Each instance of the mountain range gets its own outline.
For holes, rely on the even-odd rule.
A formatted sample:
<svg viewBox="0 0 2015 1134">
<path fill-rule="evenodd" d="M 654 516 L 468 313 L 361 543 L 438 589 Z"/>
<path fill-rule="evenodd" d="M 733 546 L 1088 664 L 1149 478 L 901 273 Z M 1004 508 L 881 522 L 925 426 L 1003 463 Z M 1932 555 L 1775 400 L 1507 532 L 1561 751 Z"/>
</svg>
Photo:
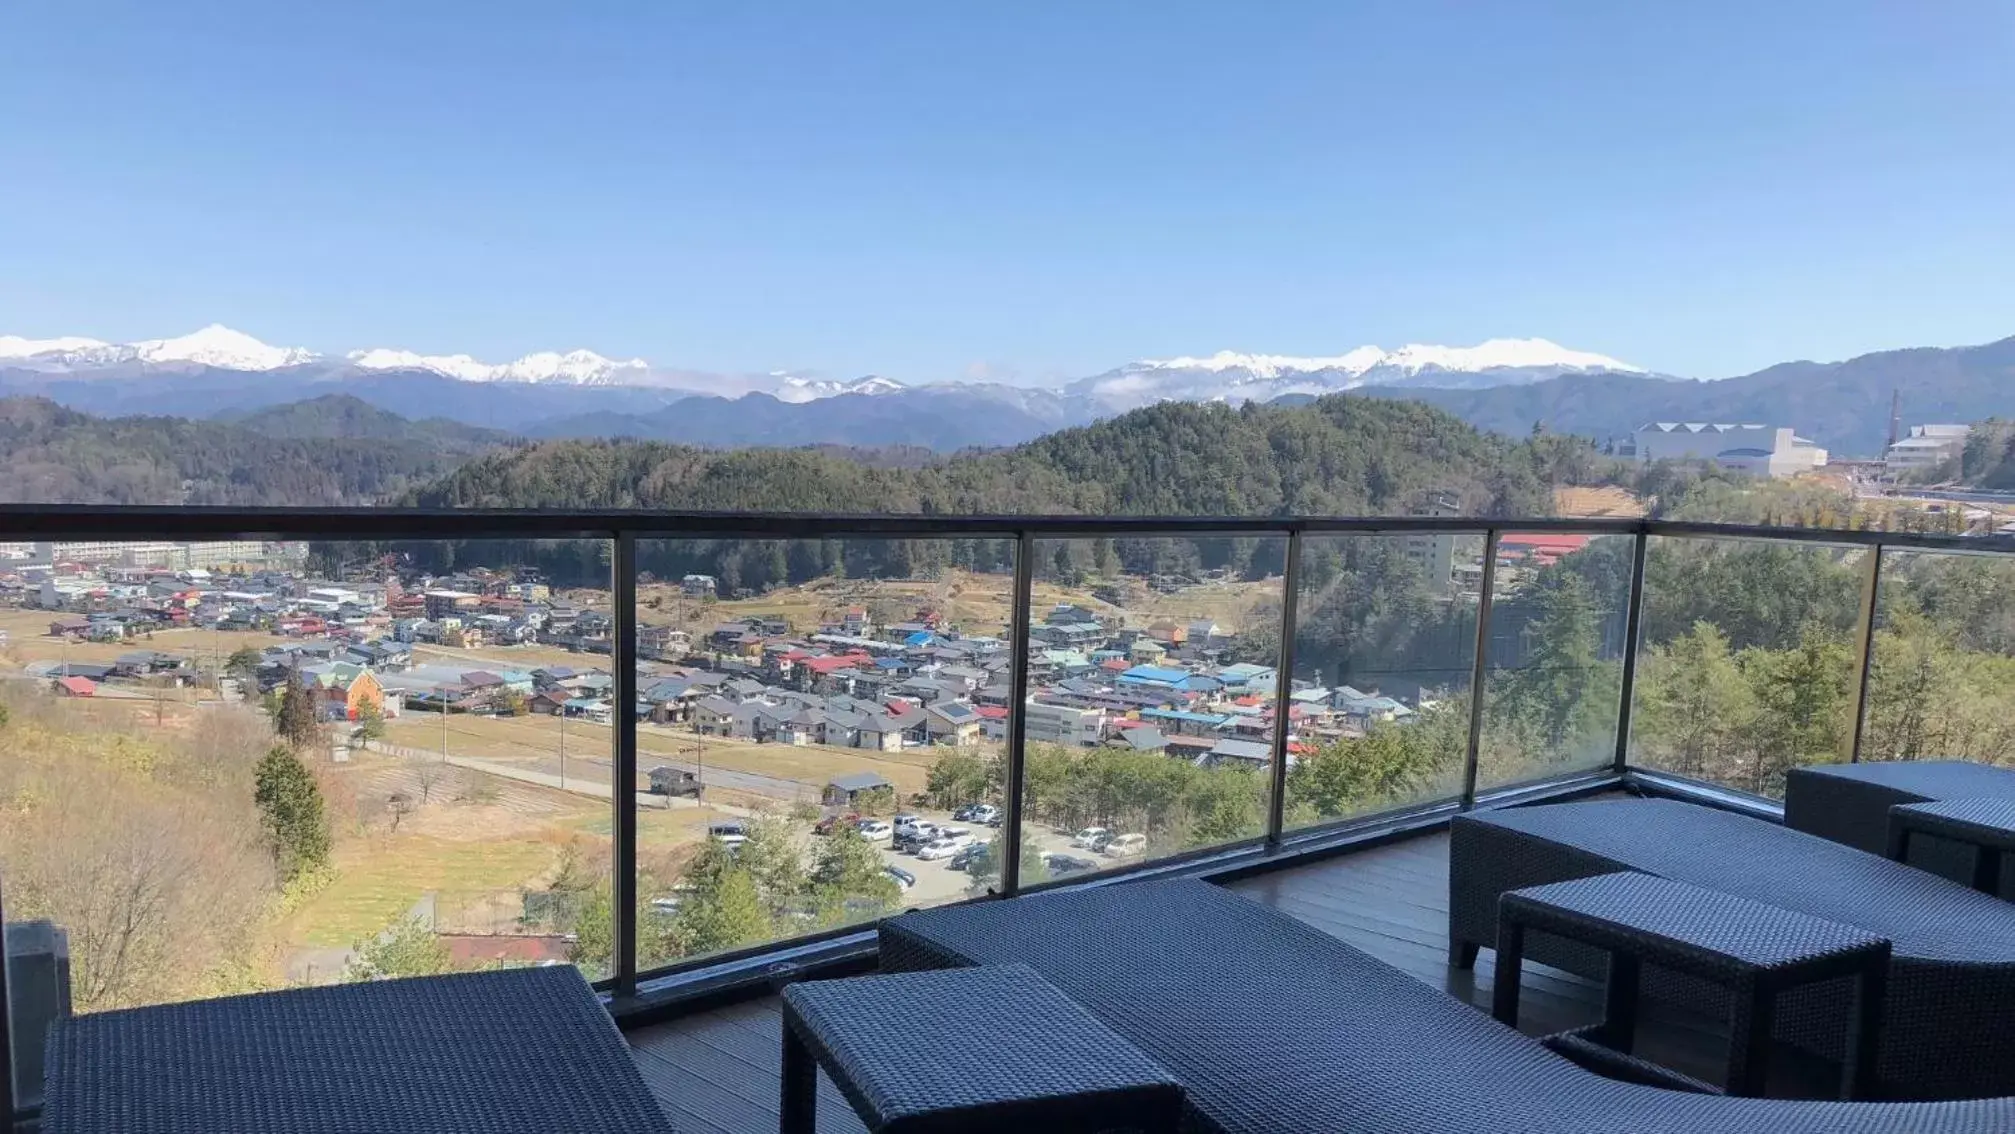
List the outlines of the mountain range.
<svg viewBox="0 0 2015 1134">
<path fill-rule="evenodd" d="M 1009 445 L 1160 402 L 1299 402 L 1342 391 L 1428 402 L 1490 431 L 1522 435 L 1536 426 L 1603 440 L 1656 420 L 1752 421 L 1791 426 L 1841 455 L 1874 455 L 1884 443 L 1891 395 L 1900 390 L 1909 422 L 2015 416 L 2015 339 L 1974 347 L 1880 352 L 1837 363 L 1791 362 L 1735 378 L 1690 381 L 1540 339 L 1493 339 L 1472 347 L 1410 345 L 1390 352 L 1371 345 L 1320 357 L 1234 353 L 1142 360 L 1050 387 L 964 382 L 907 385 L 879 375 L 843 380 L 787 371 L 723 374 L 611 358 L 586 350 L 536 352 L 504 363 L 378 347 L 330 355 L 271 344 L 214 324 L 183 337 L 119 344 L 76 336 L 41 340 L 0 335 L 0 395 L 31 395 L 99 414 L 161 413 L 236 418 L 260 409 L 340 393 L 381 409 L 540 438 L 625 437 L 711 446 L 910 445 L 946 451 Z"/>
</svg>

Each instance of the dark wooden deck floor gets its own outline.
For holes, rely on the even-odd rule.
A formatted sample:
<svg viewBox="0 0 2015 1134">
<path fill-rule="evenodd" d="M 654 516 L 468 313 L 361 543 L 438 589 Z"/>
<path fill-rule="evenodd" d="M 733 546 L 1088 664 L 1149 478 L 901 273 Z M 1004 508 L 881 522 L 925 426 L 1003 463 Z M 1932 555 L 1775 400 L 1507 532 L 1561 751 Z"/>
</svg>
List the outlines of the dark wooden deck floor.
<svg viewBox="0 0 2015 1134">
<path fill-rule="evenodd" d="M 1489 1011 L 1493 961 L 1486 951 L 1473 972 L 1450 970 L 1445 964 L 1447 836 L 1438 834 L 1236 883 L 1233 889 L 1334 935 L 1433 986 Z M 629 1037 L 643 1075 L 678 1129 L 689 1134 L 768 1134 L 777 1128 L 780 1021 L 777 1003 L 772 997 L 635 1031 Z M 1636 1041 L 1640 1055 L 1712 1082 L 1720 1081 L 1726 1042 L 1712 1021 L 1648 1007 Z M 1599 1020 L 1600 991 L 1587 981 L 1541 966 L 1526 966 L 1520 1026 L 1530 1034 L 1546 1034 Z M 864 1130 L 834 1087 L 821 1076 L 819 1130 L 851 1134 Z M 1822 1069 L 1784 1065 L 1789 1091 L 1808 1094 Z"/>
</svg>

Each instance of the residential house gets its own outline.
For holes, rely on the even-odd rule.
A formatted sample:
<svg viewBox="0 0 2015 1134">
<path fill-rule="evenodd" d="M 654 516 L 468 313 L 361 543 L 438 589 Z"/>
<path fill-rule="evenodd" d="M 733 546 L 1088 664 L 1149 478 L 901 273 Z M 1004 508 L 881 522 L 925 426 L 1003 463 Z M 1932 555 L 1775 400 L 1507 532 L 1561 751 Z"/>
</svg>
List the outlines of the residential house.
<svg viewBox="0 0 2015 1134">
<path fill-rule="evenodd" d="M 716 595 L 718 587 L 717 579 L 711 575 L 697 574 L 686 574 L 681 581 L 681 591 L 684 597 L 696 599 L 710 598 Z"/>
<path fill-rule="evenodd" d="M 900 717 L 883 713 L 878 713 L 865 718 L 856 732 L 856 747 L 889 752 L 900 751 L 904 744 L 905 723 Z"/>
<path fill-rule="evenodd" d="M 1204 755 L 1202 762 L 1209 766 L 1243 765 L 1263 768 L 1271 758 L 1271 748 L 1269 744 L 1248 740 L 1220 739 Z"/>
<path fill-rule="evenodd" d="M 388 708 L 385 688 L 369 667 L 346 662 L 334 662 L 326 665 L 311 667 L 302 671 L 304 681 L 316 695 L 322 719 L 354 721 L 360 719 L 367 709 L 374 710 L 382 716 L 396 715 L 396 704 Z"/>
<path fill-rule="evenodd" d="M 738 703 L 718 695 L 709 695 L 694 704 L 690 718 L 695 730 L 701 734 L 726 737 L 735 735 Z"/>
<path fill-rule="evenodd" d="M 1168 652 L 1167 648 L 1159 641 L 1151 637 L 1143 636 L 1134 640 L 1128 648 L 1128 655 L 1130 659 L 1139 664 L 1151 666 L 1155 665 L 1164 659 Z"/>
<path fill-rule="evenodd" d="M 1104 728 L 1105 714 L 1099 710 L 1044 703 L 1031 703 L 1024 707 L 1024 732 L 1027 740 L 1076 746 L 1091 746 L 1098 743 Z"/>
<path fill-rule="evenodd" d="M 929 742 L 964 747 L 979 741 L 982 719 L 973 706 L 961 701 L 946 699 L 929 704 L 923 709 L 925 733 Z"/>
<path fill-rule="evenodd" d="M 685 631 L 669 626 L 646 626 L 638 627 L 638 649 L 645 657 L 674 658 L 684 656 L 690 645 L 690 637 Z"/>
<path fill-rule="evenodd" d="M 819 742 L 828 746 L 845 747 L 860 747 L 860 731 L 867 719 L 867 715 L 847 709 L 826 708 L 821 714 Z"/>
<path fill-rule="evenodd" d="M 800 708 L 781 719 L 775 730 L 775 737 L 778 742 L 793 745 L 804 745 L 821 743 L 824 735 L 825 715 L 821 710 L 809 708 Z"/>
<path fill-rule="evenodd" d="M 1118 737 L 1113 741 L 1115 745 L 1139 752 L 1164 753 L 1168 747 L 1169 741 L 1159 728 L 1134 721 L 1134 727 L 1126 728 L 1120 731 Z"/>
<path fill-rule="evenodd" d="M 49 625 L 48 636 L 76 640 L 86 637 L 92 629 L 91 619 L 79 616 L 71 616 L 53 620 Z"/>
</svg>

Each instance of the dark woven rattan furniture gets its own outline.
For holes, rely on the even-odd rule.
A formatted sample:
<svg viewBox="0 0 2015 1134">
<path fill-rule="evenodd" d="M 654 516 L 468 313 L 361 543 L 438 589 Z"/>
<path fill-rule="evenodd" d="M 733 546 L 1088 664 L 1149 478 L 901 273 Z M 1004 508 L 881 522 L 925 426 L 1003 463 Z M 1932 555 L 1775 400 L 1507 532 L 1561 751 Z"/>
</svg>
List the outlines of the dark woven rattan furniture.
<svg viewBox="0 0 2015 1134">
<path fill-rule="evenodd" d="M 1185 1130 L 1269 1134 L 1982 1134 L 2015 1130 L 2015 1098 L 1939 1103 L 1861 1103 L 1730 1098 L 1665 1090 L 1597 1076 L 1464 1003 L 1298 921 L 1201 881 L 1138 882 L 910 913 L 882 922 L 880 938 L 883 969 L 911 970 L 1022 961 L 1173 1074 L 1186 1088 Z"/>
<path fill-rule="evenodd" d="M 2015 770 L 1961 761 L 1906 761 L 1825 765 L 1791 769 L 1786 780 L 1784 825 L 1879 855 L 1887 853 L 1889 810 L 1893 805 L 1959 799 L 1996 799 L 2015 803 Z M 1913 839 L 1909 864 L 1964 884 L 1971 884 L 1974 857 L 1970 848 L 1940 838 Z M 2002 898 L 2015 901 L 2015 871 L 2003 870 Z"/>
<path fill-rule="evenodd" d="M 572 967 L 548 967 L 296 990 L 71 1017 L 52 1027 L 42 1128 L 48 1134 L 179 1134 L 412 1132 L 416 1134 L 539 1134 L 560 1130 L 668 1134 L 671 1127 L 646 1088 L 620 1033 L 583 978 Z"/>
<path fill-rule="evenodd" d="M 1930 836 L 1944 839 L 1969 847 L 1973 860 L 1968 879 L 1973 889 L 1997 897 L 2000 893 L 2003 855 L 2015 851 L 2015 800 L 1983 799 L 1961 799 L 1897 805 L 1891 808 L 1887 857 L 1899 863 L 1908 861 L 1910 847 L 1916 836 Z"/>
<path fill-rule="evenodd" d="M 2015 1094 L 2015 906 L 1929 874 L 1807 834 L 1725 811 L 1666 800 L 1605 800 L 1478 812 L 1455 819 L 1451 831 L 1450 937 L 1453 962 L 1466 963 L 1495 940 L 1500 895 L 1530 886 L 1626 870 L 1658 875 L 1862 929 L 1892 941 L 1877 1072 L 1879 1094 L 1892 1098 L 1964 1098 Z M 1854 997 L 1851 981 L 1841 980 L 1793 989 L 1779 999 L 1775 1037 L 1828 1060 L 1843 1061 Z M 1652 965 L 1644 971 L 1644 994 L 1718 1014 L 1728 1011 L 1726 990 Z M 1525 957 L 1591 977 L 1602 976 L 1606 958 L 1598 951 L 1542 933 L 1527 941 Z"/>
<path fill-rule="evenodd" d="M 871 1131 L 882 1134 L 1045 1131 L 1049 1134 L 1090 1134 L 1110 1130 L 1138 1130 L 1148 1134 L 1174 1134 L 1182 1108 L 1182 1088 L 1167 1072 L 1024 965 L 1006 965 L 793 984 L 784 991 L 782 1134 L 813 1134 L 817 1067 L 822 1065 Z"/>
<path fill-rule="evenodd" d="M 1493 1005 L 1497 1020 L 1516 1025 L 1524 940 L 1528 928 L 1590 945 L 1608 953 L 1604 1021 L 1595 1028 L 1548 1038 L 1578 1053 L 1586 1040 L 1628 1055 L 1634 1034 L 1641 964 L 1649 962 L 1729 988 L 1731 1000 L 1729 1055 L 1724 1093 L 1760 1097 L 1766 1084 L 1776 998 L 1787 989 L 1846 976 L 1856 980 L 1856 1008 L 1842 1076 L 1841 1098 L 1868 1097 L 1867 1071 L 1873 1065 L 1890 941 L 1864 931 L 1652 875 L 1623 872 L 1511 891 L 1501 896 Z M 1669 1085 L 1690 1088 L 1695 1083 L 1670 1072 Z"/>
</svg>

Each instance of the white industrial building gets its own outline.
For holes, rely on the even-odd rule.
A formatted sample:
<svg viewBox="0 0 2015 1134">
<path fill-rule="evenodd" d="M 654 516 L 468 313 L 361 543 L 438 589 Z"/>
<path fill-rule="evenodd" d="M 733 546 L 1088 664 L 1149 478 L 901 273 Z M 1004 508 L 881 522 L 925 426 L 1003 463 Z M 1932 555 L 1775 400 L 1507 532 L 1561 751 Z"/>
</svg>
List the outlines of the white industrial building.
<svg viewBox="0 0 2015 1134">
<path fill-rule="evenodd" d="M 1892 472 L 1911 472 L 1932 468 L 1948 460 L 1957 459 L 1963 451 L 1971 428 L 1964 424 L 1927 424 L 1910 427 L 1909 436 L 1896 440 L 1885 452 L 1885 467 Z"/>
<path fill-rule="evenodd" d="M 1825 466 L 1829 457 L 1826 450 L 1795 434 L 1794 429 L 1756 424 L 1690 423 L 1658 422 L 1639 427 L 1633 434 L 1634 458 L 1640 463 L 1666 459 L 1710 461 L 1729 470 L 1763 476 L 1782 477 Z"/>
</svg>

